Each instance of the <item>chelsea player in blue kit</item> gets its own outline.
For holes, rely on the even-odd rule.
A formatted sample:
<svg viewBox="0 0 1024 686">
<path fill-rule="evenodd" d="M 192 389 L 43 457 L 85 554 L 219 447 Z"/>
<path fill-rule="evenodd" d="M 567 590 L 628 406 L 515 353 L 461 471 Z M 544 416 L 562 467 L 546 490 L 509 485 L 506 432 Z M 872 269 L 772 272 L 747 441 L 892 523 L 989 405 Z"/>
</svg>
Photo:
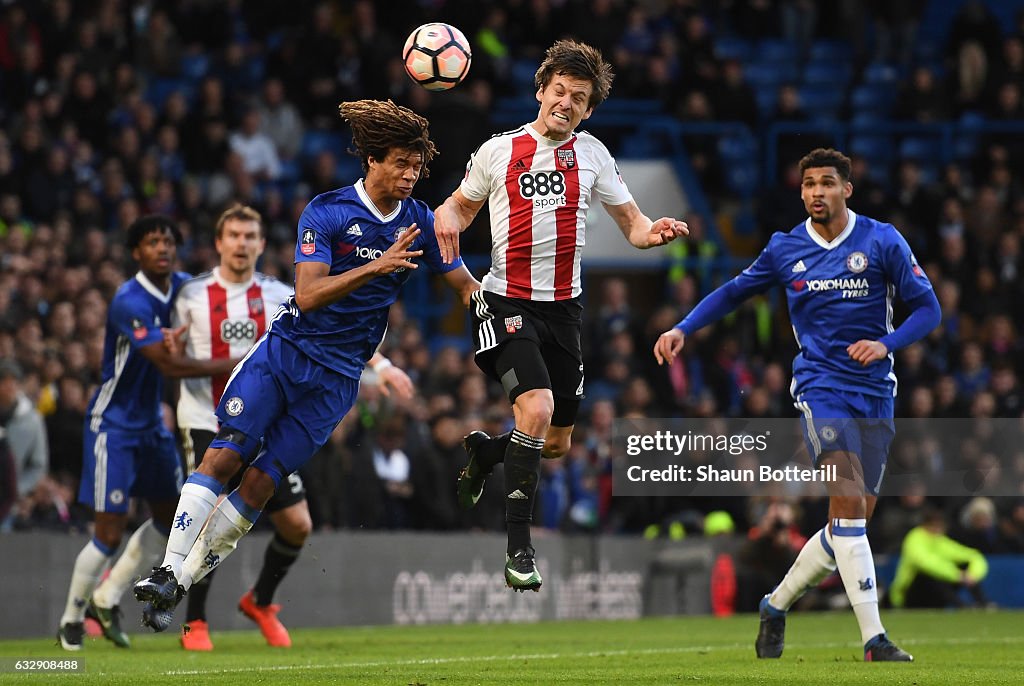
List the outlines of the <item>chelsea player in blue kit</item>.
<svg viewBox="0 0 1024 686">
<path fill-rule="evenodd" d="M 105 636 L 122 648 L 130 644 L 120 627 L 118 602 L 125 588 L 150 566 L 159 553 L 171 524 L 176 500 L 182 481 L 181 466 L 174 439 L 162 422 L 161 407 L 163 377 L 204 376 L 229 372 L 233 361 L 193 360 L 171 354 L 164 346 L 162 330 L 170 325 L 171 302 L 181 285 L 191 276 L 172 269 L 181 235 L 172 219 L 154 214 L 137 220 L 128 229 L 127 246 L 140 267 L 138 273 L 119 288 L 108 309 L 101 385 L 92 398 L 86 414 L 82 479 L 78 499 L 94 509 L 94 536 L 77 556 L 57 637 L 66 650 L 81 650 L 84 633 L 83 620 L 87 612 L 99 622 Z M 136 530 L 103 586 L 96 588 L 97 582 L 122 540 L 131 496 L 147 498 L 154 516 Z"/>
<path fill-rule="evenodd" d="M 361 158 L 365 178 L 349 186 L 320 195 L 311 201 L 299 219 L 296 253 L 295 293 L 277 313 L 267 331 L 234 370 L 217 409 L 221 427 L 198 467 L 183 486 L 162 565 L 134 586 L 136 598 L 144 603 L 143 622 L 159 632 L 169 627 L 175 607 L 193 583 L 222 562 L 252 526 L 280 481 L 309 461 L 355 402 L 361 372 L 385 335 L 389 309 L 420 258 L 432 272 L 440 273 L 466 304 L 479 285 L 460 260 L 444 264 L 433 231 L 434 215 L 426 205 L 409 197 L 436 151 L 425 119 L 394 103 L 365 100 L 341 104 L 340 114 L 352 127 L 354 152 Z M 218 504 L 222 487 L 244 465 L 248 465 L 239 487 Z"/>
<path fill-rule="evenodd" d="M 796 407 L 802 412 L 805 439 L 816 466 L 835 465 L 839 479 L 829 485 L 829 523 L 808 541 L 782 582 L 760 602 L 760 628 L 755 647 L 759 658 L 779 658 L 784 648 L 785 613 L 801 595 L 838 569 L 861 630 L 866 661 L 912 661 L 912 657 L 889 640 L 880 619 L 873 559 L 865 530 L 875 506 L 893 434 L 893 399 L 896 393 L 893 352 L 922 338 L 940 323 L 941 311 L 931 285 L 903 237 L 892 225 L 854 214 L 845 204 L 853 192 L 849 159 L 836 150 L 818 148 L 800 160 L 801 196 L 810 218 L 787 233 L 775 233 L 754 263 L 733 279 L 707 296 L 674 328 L 660 335 L 653 351 L 658 362 L 671 364 L 684 345 L 685 336 L 723 317 L 749 297 L 777 285 L 784 286 L 799 351 L 794 361 L 791 390 Z M 895 331 L 892 322 L 892 299 L 896 294 L 912 311 Z"/>
</svg>

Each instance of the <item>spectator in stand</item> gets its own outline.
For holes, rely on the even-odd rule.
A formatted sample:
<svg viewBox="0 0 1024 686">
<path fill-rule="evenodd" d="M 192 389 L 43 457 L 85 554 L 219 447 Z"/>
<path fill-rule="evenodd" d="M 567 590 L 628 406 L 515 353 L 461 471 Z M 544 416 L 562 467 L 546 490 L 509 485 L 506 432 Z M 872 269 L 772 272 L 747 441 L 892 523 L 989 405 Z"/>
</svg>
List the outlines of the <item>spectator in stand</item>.
<svg viewBox="0 0 1024 686">
<path fill-rule="evenodd" d="M 304 124 L 296 106 L 286 99 L 284 86 L 280 78 L 270 78 L 263 83 L 262 99 L 257 110 L 260 116 L 260 131 L 272 141 L 280 158 L 284 160 L 293 159 L 299 152 L 304 133 Z"/>
<path fill-rule="evenodd" d="M 10 451 L 16 476 L 17 495 L 19 499 L 28 497 L 48 471 L 49 451 L 44 421 L 26 394 L 22 383 L 23 373 L 21 367 L 12 359 L 1 359 L 0 364 L 0 428 Z"/>
<path fill-rule="evenodd" d="M 276 181 L 281 175 L 281 163 L 273 142 L 268 136 L 260 131 L 261 122 L 259 110 L 250 109 L 243 115 L 239 130 L 231 134 L 229 142 L 232 151 L 241 157 L 243 168 L 246 173 L 262 180 Z"/>
<path fill-rule="evenodd" d="M 901 94 L 896 107 L 896 113 L 897 118 L 924 124 L 940 122 L 949 119 L 952 113 L 949 105 L 950 99 L 945 90 L 944 85 L 938 82 L 932 69 L 926 66 L 917 66 L 913 72 L 911 82 Z"/>
<path fill-rule="evenodd" d="M 903 540 L 900 561 L 888 597 L 894 607 L 933 608 L 961 607 L 965 604 L 960 598 L 960 591 L 965 588 L 979 607 L 990 604 L 979 584 L 988 573 L 988 562 L 980 551 L 958 543 L 946 535 L 946 521 L 942 511 L 933 508 L 927 512 L 921 525 L 912 529 Z"/>
</svg>

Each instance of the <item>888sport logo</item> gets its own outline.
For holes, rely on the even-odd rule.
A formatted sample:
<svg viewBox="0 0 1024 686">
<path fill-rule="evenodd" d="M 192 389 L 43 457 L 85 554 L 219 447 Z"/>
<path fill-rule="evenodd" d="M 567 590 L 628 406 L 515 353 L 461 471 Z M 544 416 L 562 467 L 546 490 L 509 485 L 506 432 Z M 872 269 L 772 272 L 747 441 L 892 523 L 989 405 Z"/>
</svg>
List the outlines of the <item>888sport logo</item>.
<svg viewBox="0 0 1024 686">
<path fill-rule="evenodd" d="M 565 193 L 566 187 L 564 174 L 558 170 L 550 172 L 531 172 L 518 175 L 518 186 L 521 197 L 532 201 L 535 208 L 557 207 L 566 204 Z"/>
</svg>

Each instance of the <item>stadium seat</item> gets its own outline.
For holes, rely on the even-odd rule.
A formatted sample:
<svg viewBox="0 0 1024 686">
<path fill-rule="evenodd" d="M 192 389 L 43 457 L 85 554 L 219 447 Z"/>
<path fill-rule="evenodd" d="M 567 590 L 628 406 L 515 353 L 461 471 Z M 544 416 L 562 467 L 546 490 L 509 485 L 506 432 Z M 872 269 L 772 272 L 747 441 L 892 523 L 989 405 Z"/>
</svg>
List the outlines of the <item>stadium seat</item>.
<svg viewBox="0 0 1024 686">
<path fill-rule="evenodd" d="M 527 95 L 533 93 L 535 89 L 534 84 L 534 79 L 539 63 L 531 59 L 517 59 L 512 62 L 510 72 L 511 79 L 519 95 Z"/>
<path fill-rule="evenodd" d="M 352 184 L 363 175 L 362 167 L 360 160 L 353 156 L 346 153 L 340 152 L 336 166 L 335 177 L 339 184 L 344 185 Z"/>
<path fill-rule="evenodd" d="M 154 78 L 149 81 L 146 87 L 144 99 L 156 108 L 160 109 L 171 94 L 176 91 L 182 91 L 189 99 L 191 93 L 194 89 L 183 79 L 173 78 Z"/>
<path fill-rule="evenodd" d="M 806 113 L 813 118 L 819 117 L 823 115 L 830 118 L 837 116 L 845 103 L 845 93 L 843 87 L 822 83 L 806 83 L 798 89 L 800 100 Z"/>
<path fill-rule="evenodd" d="M 886 116 L 881 112 L 877 110 L 867 109 L 863 109 L 852 112 L 849 118 L 849 123 L 852 129 L 862 129 L 874 127 L 883 122 L 887 121 Z"/>
<path fill-rule="evenodd" d="M 300 157 L 304 160 L 309 160 L 324 150 L 329 150 L 338 155 L 342 154 L 347 146 L 346 138 L 341 133 L 332 131 L 310 130 L 305 133 L 300 148 Z"/>
<path fill-rule="evenodd" d="M 799 48 L 796 42 L 783 39 L 763 39 L 758 43 L 754 57 L 759 63 L 795 63 L 799 58 Z"/>
<path fill-rule="evenodd" d="M 752 137 L 748 135 L 724 135 L 719 138 L 718 145 L 718 149 L 724 163 L 730 164 L 730 163 L 756 159 L 757 155 L 757 148 L 756 143 Z"/>
<path fill-rule="evenodd" d="M 723 61 L 728 60 L 737 60 L 744 63 L 749 61 L 753 54 L 753 47 L 751 43 L 745 39 L 736 37 L 722 37 L 715 40 L 713 51 L 716 58 Z"/>
<path fill-rule="evenodd" d="M 808 54 L 808 60 L 810 63 L 819 62 L 831 62 L 848 63 L 851 61 L 852 53 L 850 46 L 844 41 L 829 40 L 816 40 L 811 44 Z"/>
<path fill-rule="evenodd" d="M 889 113 L 896 98 L 896 92 L 892 86 L 878 83 L 864 84 L 854 87 L 850 95 L 850 108 L 852 113 L 868 111 L 883 114 Z"/>
<path fill-rule="evenodd" d="M 887 165 L 892 161 L 894 149 L 891 137 L 878 135 L 861 134 L 851 137 L 849 144 L 849 150 L 851 154 L 866 158 L 873 165 Z"/>
<path fill-rule="evenodd" d="M 751 63 L 745 69 L 745 75 L 746 81 L 756 88 L 766 86 L 778 87 L 783 84 L 797 81 L 799 76 L 798 66 L 794 63 Z"/>
<path fill-rule="evenodd" d="M 909 159 L 918 161 L 922 166 L 932 166 L 941 162 L 942 147 L 937 139 L 930 137 L 909 137 L 903 139 L 899 145 L 899 155 L 901 159 Z"/>
<path fill-rule="evenodd" d="M 186 79 L 193 82 L 197 82 L 207 75 L 210 64 L 210 60 L 208 54 L 204 53 L 196 53 L 183 56 L 180 63 L 180 74 Z"/>
<path fill-rule="evenodd" d="M 601 114 L 607 114 L 612 113 L 626 115 L 654 115 L 661 114 L 662 110 L 662 104 L 660 100 L 653 99 L 612 98 L 601 104 Z M 535 105 L 532 109 L 536 110 Z"/>
<path fill-rule="evenodd" d="M 851 78 L 850 70 L 847 64 L 835 62 L 831 63 L 821 62 L 808 64 L 803 73 L 803 82 L 806 84 L 818 84 L 844 88 Z"/>
<path fill-rule="evenodd" d="M 662 157 L 665 153 L 665 149 L 658 145 L 657 140 L 652 136 L 639 131 L 628 135 L 623 138 L 620 151 L 618 156 L 623 159 L 648 159 L 652 157 Z"/>
<path fill-rule="evenodd" d="M 900 78 L 899 68 L 891 64 L 880 62 L 872 62 L 865 67 L 863 73 L 863 79 L 866 84 L 894 84 L 898 82 Z"/>
<path fill-rule="evenodd" d="M 778 96 L 778 90 L 776 86 L 758 87 L 754 92 L 759 114 L 763 118 L 770 118 L 776 107 Z"/>
<path fill-rule="evenodd" d="M 757 191 L 759 182 L 758 164 L 754 158 L 746 162 L 735 162 L 728 165 L 724 171 L 726 186 L 731 192 L 744 197 L 749 197 Z"/>
</svg>

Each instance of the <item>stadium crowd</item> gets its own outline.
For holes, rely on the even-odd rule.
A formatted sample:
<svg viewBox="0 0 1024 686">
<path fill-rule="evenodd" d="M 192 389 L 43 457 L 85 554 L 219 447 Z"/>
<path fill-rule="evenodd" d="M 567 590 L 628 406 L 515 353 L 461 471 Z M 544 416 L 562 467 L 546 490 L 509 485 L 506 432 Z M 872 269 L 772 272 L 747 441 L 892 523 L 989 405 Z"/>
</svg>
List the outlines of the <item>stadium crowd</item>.
<svg viewBox="0 0 1024 686">
<path fill-rule="evenodd" d="M 454 188 L 472 148 L 493 131 L 489 119 L 495 97 L 515 94 L 516 68 L 567 31 L 611 55 L 618 74 L 611 98 L 659 98 L 663 112 L 685 121 L 740 121 L 755 130 L 769 122 L 811 118 L 813 107 L 789 83 L 781 86 L 774 111 L 759 110 L 740 61 L 717 57 L 712 30 L 750 41 L 781 37 L 802 49 L 820 37 L 847 42 L 854 73 L 881 62 L 909 75 L 893 117 L 912 122 L 944 121 L 971 112 L 1002 122 L 1023 118 L 1024 22 L 1002 27 L 974 3 L 956 18 L 944 53 L 920 64 L 905 49 L 923 3 L 849 2 L 820 4 L 798 0 L 632 2 L 565 0 L 412 3 L 401 13 L 382 13 L 374 2 L 151 2 L 54 0 L 43 3 L 6 2 L 0 17 L 0 414 L 8 448 L 0 457 L 0 518 L 6 529 L 81 528 L 85 519 L 74 503 L 80 476 L 84 411 L 99 378 L 106 305 L 128 273 L 122 232 L 138 215 L 160 212 L 177 219 L 185 237 L 180 267 L 196 274 L 214 265 L 213 220 L 226 205 L 240 201 L 261 211 L 269 244 L 260 270 L 290 283 L 296 219 L 311 196 L 356 179 L 359 163 L 346 156 L 337 102 L 353 98 L 391 98 L 428 116 L 441 155 L 415 194 L 434 206 Z M 752 542 L 783 527 L 794 534 L 781 553 L 795 556 L 800 539 L 820 523 L 824 499 L 805 499 L 786 510 L 759 499 L 611 498 L 611 430 L 614 417 L 732 416 L 797 417 L 788 393 L 789 362 L 795 350 L 785 311 L 767 298 L 746 305 L 721 325 L 699 334 L 667 373 L 649 354 L 654 341 L 703 296 L 700 274 L 684 269 L 666 272 L 661 305 L 642 308 L 628 278 L 592 279 L 586 328 L 587 397 L 569 456 L 543 465 L 538 525 L 551 530 L 700 535 L 708 510 L 725 510 Z M 981 140 L 973 156 L 937 169 L 908 158 L 880 172 L 864 157 L 855 158 L 853 210 L 894 223 L 909 240 L 939 294 L 944 322 L 931 336 L 899 353 L 897 416 L 940 419 L 966 417 L 1022 418 L 1024 287 L 1024 149 L 1006 139 Z M 465 513 L 456 507 L 455 478 L 465 459 L 460 439 L 474 427 L 501 434 L 512 422 L 500 388 L 487 384 L 466 345 L 437 347 L 424 320 L 399 304 L 393 308 L 385 353 L 413 377 L 419 393 L 407 404 L 383 396 L 369 372 L 358 404 L 304 475 L 315 523 L 320 528 L 502 529 L 505 514 L 498 488 L 488 488 L 478 507 Z M 463 27 L 475 47 L 471 79 L 449 95 L 429 95 L 406 78 L 398 53 L 408 28 L 435 18 Z M 1024 551 L 1024 500 L 938 500 L 956 523 L 950 535 L 987 553 Z M 905 533 L 922 522 L 928 497 L 911 489 L 881 502 L 873 525 L 877 551 L 895 552 Z M 803 220 L 798 177 L 788 168 L 757 197 L 762 236 Z M 715 207 L 728 207 L 725 171 L 714 140 L 687 136 L 690 159 Z M 464 252 L 487 254 L 486 222 L 465 233 Z M 712 243 L 697 229 L 688 241 L 687 254 L 707 254 Z M 811 146 L 807 136 L 782 158 L 793 162 Z M 959 455 L 945 455 L 941 469 L 961 468 Z"/>
</svg>

